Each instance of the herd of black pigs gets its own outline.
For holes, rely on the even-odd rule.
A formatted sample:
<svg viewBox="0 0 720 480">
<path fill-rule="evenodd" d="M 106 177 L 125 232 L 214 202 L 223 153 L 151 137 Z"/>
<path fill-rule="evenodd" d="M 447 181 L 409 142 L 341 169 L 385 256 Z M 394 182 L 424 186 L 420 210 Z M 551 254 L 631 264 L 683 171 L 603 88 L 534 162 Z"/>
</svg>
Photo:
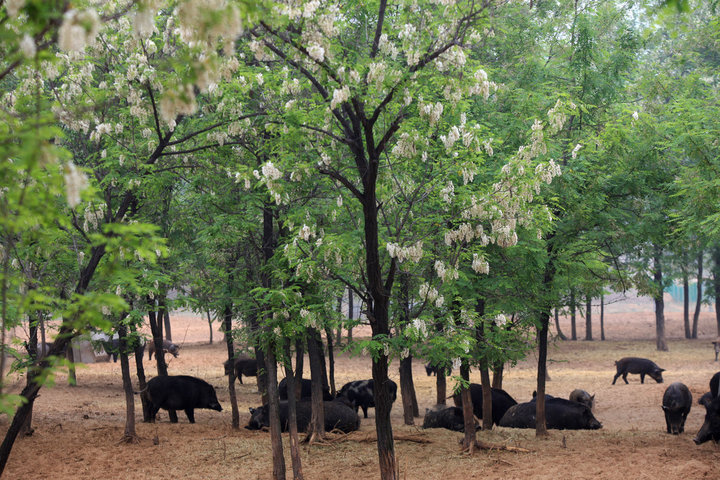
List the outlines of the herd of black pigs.
<svg viewBox="0 0 720 480">
<path fill-rule="evenodd" d="M 184 410 L 190 423 L 194 423 L 194 408 L 222 410 L 213 387 L 203 380 L 190 376 L 168 376 L 151 378 L 144 393 L 151 406 L 151 415 L 153 422 L 159 409 Z M 367 409 L 374 406 L 374 380 L 349 381 L 334 398 L 327 387 L 323 389 L 325 424 L 326 431 L 338 430 L 347 433 L 360 428 L 359 408 L 367 419 Z M 583 390 L 575 389 L 567 399 L 545 395 L 546 424 L 548 429 L 600 429 L 603 425 L 593 416 L 594 396 Z M 493 388 L 491 392 L 493 425 L 514 428 L 535 428 L 535 394 L 529 402 L 519 403 L 503 390 Z M 665 390 L 661 404 L 665 415 L 667 433 L 676 435 L 684 432 L 684 425 L 692 404 L 692 396 L 687 386 L 676 381 Z M 710 391 L 704 394 L 697 402 L 706 408 L 705 421 L 693 441 L 699 445 L 709 440 L 720 441 L 720 372 L 716 372 L 709 381 Z M 426 410 L 422 428 L 443 428 L 463 432 L 464 426 L 460 395 L 456 393 L 453 397 L 455 406 L 438 405 Z M 663 383 L 662 368 L 649 359 L 634 357 L 626 357 L 615 362 L 617 371 L 611 384 L 621 377 L 627 385 L 627 374 L 639 374 L 641 384 L 647 375 L 658 383 Z M 303 379 L 300 388 L 300 400 L 296 403 L 298 432 L 306 432 L 311 418 L 311 380 Z M 232 361 L 226 361 L 224 366 L 226 375 L 234 367 L 237 380 L 242 384 L 242 377 L 257 376 L 256 359 L 245 356 L 240 356 Z M 270 426 L 268 404 L 250 409 L 251 417 L 245 428 L 256 431 Z M 280 401 L 280 419 L 282 431 L 288 431 L 287 385 L 284 378 L 278 385 Z M 470 387 L 474 415 L 482 420 L 483 403 L 482 386 L 472 383 Z M 388 380 L 393 403 L 396 399 L 397 385 L 392 380 Z M 438 368 L 427 364 L 426 369 L 428 375 L 437 373 Z M 167 348 L 170 353 L 177 354 L 172 348 Z"/>
</svg>

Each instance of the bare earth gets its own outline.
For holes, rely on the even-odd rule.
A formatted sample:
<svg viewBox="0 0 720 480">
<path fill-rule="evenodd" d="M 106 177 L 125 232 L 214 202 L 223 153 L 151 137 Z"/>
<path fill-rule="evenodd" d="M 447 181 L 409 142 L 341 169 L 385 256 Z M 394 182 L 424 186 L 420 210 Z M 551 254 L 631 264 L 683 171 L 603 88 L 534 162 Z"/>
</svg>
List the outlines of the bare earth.
<svg viewBox="0 0 720 480">
<path fill-rule="evenodd" d="M 393 407 L 394 433 L 410 434 L 426 439 L 428 443 L 396 441 L 396 453 L 402 479 L 445 480 L 476 478 L 521 479 L 679 479 L 718 478 L 719 447 L 712 443 L 696 446 L 691 440 L 703 422 L 704 409 L 695 402 L 707 390 L 710 377 L 720 369 L 709 342 L 716 337 L 715 318 L 705 308 L 700 321 L 700 340 L 684 341 L 680 313 L 671 309 L 666 318 L 670 352 L 657 352 L 654 345 L 654 313 L 628 311 L 606 314 L 605 326 L 607 341 L 599 342 L 598 314 L 594 313 L 595 341 L 555 342 L 550 351 L 550 394 L 566 397 L 576 387 L 596 394 L 595 416 L 605 425 L 600 431 L 552 431 L 546 439 L 536 439 L 534 431 L 502 428 L 477 433 L 480 440 L 493 444 L 522 447 L 530 452 L 482 451 L 470 456 L 459 451 L 460 434 L 444 430 L 421 430 L 422 418 L 415 419 L 418 426 L 403 426 L 400 400 Z M 55 387 L 42 389 L 35 407 L 33 436 L 18 439 L 5 472 L 6 479 L 98 479 L 119 478 L 148 479 L 171 478 L 194 479 L 270 479 L 272 468 L 268 432 L 231 430 L 227 382 L 221 365 L 226 351 L 222 343 L 208 344 L 208 325 L 200 319 L 184 315 L 173 316 L 174 341 L 182 343 L 180 358 L 169 357 L 171 373 L 199 376 L 215 386 L 224 411 L 196 410 L 196 424 L 190 425 L 182 412 L 178 424 L 169 424 L 166 412 L 161 411 L 158 424 L 138 424 L 139 444 L 119 443 L 123 433 L 125 409 L 119 363 L 95 363 L 78 369 L 78 387 L 67 387 L 65 374 L 58 374 Z M 319 445 L 301 446 L 305 479 L 379 478 L 376 444 L 362 440 L 374 432 L 374 409 L 363 421 L 360 432 Z M 678 380 L 689 386 L 695 400 L 683 435 L 666 435 L 661 400 L 666 385 Z M 665 384 L 647 383 L 641 386 L 638 375 L 629 375 L 630 384 L 610 385 L 615 371 L 614 360 L 631 355 L 651 358 L 665 369 Z M 506 371 L 504 387 L 519 402 L 529 400 L 535 387 L 535 355 L 531 353 L 526 361 Z M 336 384 L 371 377 L 370 359 L 341 354 L 336 363 Z M 434 378 L 426 376 L 420 359 L 413 365 L 421 414 L 435 402 Z M 238 387 L 242 425 L 249 419 L 248 408 L 260 404 L 254 377 Z M 11 391 L 18 392 L 25 379 L 14 375 Z M 578 318 L 578 338 L 585 338 L 584 319 Z M 0 434 L 4 435 L 9 419 L 1 416 Z M 397 363 L 391 365 L 391 377 L 398 382 Z M 562 319 L 560 328 L 569 335 L 569 321 Z M 288 477 L 292 476 L 286 442 Z M 472 381 L 479 383 L 479 374 L 472 373 Z M 139 403 L 135 414 L 141 419 Z"/>
</svg>

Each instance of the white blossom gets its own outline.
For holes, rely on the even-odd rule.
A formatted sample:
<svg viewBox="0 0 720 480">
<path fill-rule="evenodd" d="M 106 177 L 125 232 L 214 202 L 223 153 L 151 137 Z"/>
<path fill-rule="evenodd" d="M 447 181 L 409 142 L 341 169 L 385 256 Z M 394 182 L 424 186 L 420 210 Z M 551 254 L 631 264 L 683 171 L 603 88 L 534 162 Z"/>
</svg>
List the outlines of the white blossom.
<svg viewBox="0 0 720 480">
<path fill-rule="evenodd" d="M 473 258 L 472 267 L 474 271 L 480 274 L 489 274 L 489 263 L 482 257 L 477 254 L 473 254 Z"/>
<path fill-rule="evenodd" d="M 634 120 L 638 120 L 639 119 L 639 115 L 637 111 L 634 111 L 632 115 L 632 117 Z"/>
<path fill-rule="evenodd" d="M 100 19 L 96 11 L 91 9 L 80 11 L 73 9 L 66 11 L 63 17 L 63 22 L 58 31 L 58 45 L 62 51 L 78 51 L 83 49 L 85 45 L 94 43 L 100 27 Z"/>
<path fill-rule="evenodd" d="M 497 326 L 503 326 L 507 323 L 507 319 L 505 315 L 501 313 L 497 315 L 495 319 L 495 322 Z"/>
<path fill-rule="evenodd" d="M 582 146 L 581 144 L 577 144 L 572 151 L 571 154 L 572 159 L 576 159 L 578 151 L 582 148 Z"/>
<path fill-rule="evenodd" d="M 345 102 L 349 99 L 350 95 L 350 91 L 347 85 L 339 89 L 334 89 L 331 104 L 331 109 L 335 109 L 339 105 Z"/>
<path fill-rule="evenodd" d="M 26 33 L 21 40 L 19 45 L 21 50 L 23 54 L 26 58 L 34 58 L 37 50 L 35 42 L 32 36 Z"/>
<path fill-rule="evenodd" d="M 272 180 L 277 180 L 281 178 L 282 174 L 280 170 L 276 168 L 272 162 L 268 162 L 262 166 L 262 172 L 263 176 Z"/>
<path fill-rule="evenodd" d="M 18 16 L 19 10 L 23 8 L 27 0 L 8 0 L 4 3 L 6 3 L 7 12 L 9 17 L 14 18 Z"/>
<path fill-rule="evenodd" d="M 325 55 L 325 49 L 321 46 L 316 43 L 308 46 L 308 55 L 313 59 L 319 62 L 323 62 Z"/>
<path fill-rule="evenodd" d="M 68 204 L 72 209 L 80 203 L 80 193 L 88 187 L 88 179 L 86 175 L 78 170 L 72 161 L 66 165 L 64 175 L 66 186 L 66 193 Z"/>
</svg>

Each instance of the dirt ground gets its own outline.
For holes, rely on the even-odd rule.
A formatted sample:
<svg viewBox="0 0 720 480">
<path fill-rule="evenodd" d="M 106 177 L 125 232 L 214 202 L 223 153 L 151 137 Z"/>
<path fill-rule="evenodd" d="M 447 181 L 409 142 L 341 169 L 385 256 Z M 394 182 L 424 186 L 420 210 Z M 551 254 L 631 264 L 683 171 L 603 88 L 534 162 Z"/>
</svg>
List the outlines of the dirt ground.
<svg viewBox="0 0 720 480">
<path fill-rule="evenodd" d="M 522 447 L 527 453 L 492 450 L 468 455 L 459 450 L 461 434 L 444 430 L 421 430 L 422 418 L 416 418 L 416 426 L 403 426 L 400 400 L 395 403 L 392 414 L 394 432 L 420 437 L 428 443 L 396 441 L 396 453 L 402 479 L 447 480 L 477 478 L 520 479 L 717 479 L 720 448 L 711 442 L 697 447 L 691 440 L 703 422 L 704 409 L 695 402 L 708 388 L 709 378 L 719 369 L 710 342 L 716 335 L 715 316 L 703 311 L 699 328 L 701 339 L 693 341 L 682 340 L 681 314 L 671 308 L 666 318 L 670 352 L 657 352 L 654 340 L 654 314 L 628 309 L 623 313 L 608 313 L 605 320 L 606 342 L 599 341 L 599 327 L 595 325 L 595 341 L 556 342 L 551 345 L 548 393 L 565 397 L 576 387 L 596 394 L 595 416 L 603 423 L 603 429 L 594 431 L 552 431 L 546 439 L 535 439 L 534 430 L 500 428 L 478 433 L 479 439 L 492 444 Z M 199 376 L 215 386 L 224 411 L 199 410 L 192 426 L 181 412 L 179 424 L 169 424 L 167 413 L 161 410 L 158 424 L 137 424 L 140 441 L 135 444 L 119 443 L 123 433 L 125 409 L 119 363 L 95 363 L 78 369 L 78 386 L 68 387 L 65 374 L 57 374 L 54 388 L 43 388 L 35 405 L 33 436 L 17 439 L 4 475 L 8 479 L 96 479 L 119 478 L 148 479 L 170 478 L 191 479 L 270 479 L 272 469 L 269 436 L 265 431 L 231 430 L 227 381 L 221 368 L 226 349 L 219 343 L 208 345 L 208 326 L 203 320 L 186 315 L 173 316 L 174 340 L 183 344 L 179 358 L 168 357 L 171 373 Z M 357 433 L 319 445 L 302 446 L 303 471 L 306 479 L 378 478 L 376 444 L 364 440 L 374 431 L 374 409 Z M 667 435 L 660 401 L 667 384 L 679 380 L 690 387 L 694 403 L 683 435 Z M 630 384 L 610 385 L 615 371 L 613 360 L 632 355 L 651 358 L 665 369 L 665 384 L 640 383 L 638 375 L 629 375 Z M 536 356 L 531 353 L 526 361 L 506 370 L 503 388 L 520 402 L 529 400 L 534 389 Z M 336 364 L 336 384 L 371 377 L 370 359 L 340 354 Z M 435 402 L 434 377 L 426 377 L 421 360 L 414 363 L 415 382 L 421 413 Z M 242 426 L 249 420 L 248 408 L 260 405 L 254 377 L 238 388 Z M 24 378 L 14 376 L 11 391 L 19 391 Z M 9 419 L 0 415 L 0 434 L 4 435 Z M 584 320 L 578 319 L 578 338 L 585 337 Z M 391 378 L 398 382 L 397 363 L 391 364 Z M 569 335 L 569 321 L 562 319 L 561 328 Z M 292 475 L 286 442 L 288 477 Z M 472 381 L 479 383 L 479 373 L 472 372 Z M 135 414 L 141 418 L 139 403 Z"/>
</svg>

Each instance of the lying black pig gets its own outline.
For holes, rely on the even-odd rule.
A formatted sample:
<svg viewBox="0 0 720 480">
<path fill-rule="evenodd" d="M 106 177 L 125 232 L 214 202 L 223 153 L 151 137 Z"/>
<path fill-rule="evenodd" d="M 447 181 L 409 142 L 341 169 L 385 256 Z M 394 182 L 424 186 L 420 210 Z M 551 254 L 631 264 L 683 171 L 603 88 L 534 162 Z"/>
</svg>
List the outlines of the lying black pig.
<svg viewBox="0 0 720 480">
<path fill-rule="evenodd" d="M 346 404 L 340 401 L 323 401 L 324 409 L 325 431 L 331 431 L 336 429 L 346 433 L 357 430 L 360 425 L 360 419 L 357 413 L 350 407 Z M 245 428 L 249 430 L 257 430 L 270 426 L 269 407 L 267 404 L 260 407 L 250 409 L 251 418 L 248 424 Z M 311 407 L 311 402 L 307 401 L 301 401 L 296 403 L 297 428 L 299 432 L 306 432 L 310 421 L 312 412 Z M 281 429 L 283 432 L 288 431 L 288 403 L 281 400 L 279 408 Z"/>
<path fill-rule="evenodd" d="M 586 405 L 561 398 L 555 397 L 545 400 L 546 428 L 551 429 L 602 429 L 602 424 L 595 418 L 590 410 Z M 532 401 L 510 407 L 500 421 L 498 426 L 514 428 L 536 428 L 536 402 Z"/>
</svg>

